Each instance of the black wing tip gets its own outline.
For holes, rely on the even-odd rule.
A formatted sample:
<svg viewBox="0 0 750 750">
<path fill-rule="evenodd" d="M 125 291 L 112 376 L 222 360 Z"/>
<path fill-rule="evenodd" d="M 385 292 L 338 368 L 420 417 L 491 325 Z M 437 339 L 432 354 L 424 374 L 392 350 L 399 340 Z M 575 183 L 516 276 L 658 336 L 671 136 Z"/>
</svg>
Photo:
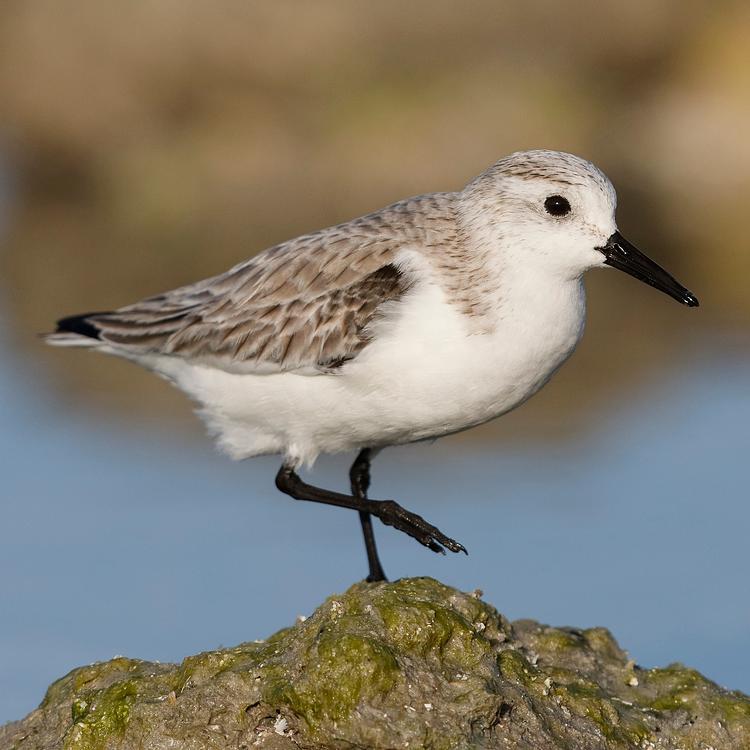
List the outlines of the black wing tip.
<svg viewBox="0 0 750 750">
<path fill-rule="evenodd" d="M 88 319 L 88 318 L 109 314 L 105 312 L 90 312 L 88 313 L 70 316 L 58 320 L 56 324 L 57 326 L 56 333 L 72 333 L 91 338 L 100 339 L 100 332 L 98 327 Z"/>
</svg>

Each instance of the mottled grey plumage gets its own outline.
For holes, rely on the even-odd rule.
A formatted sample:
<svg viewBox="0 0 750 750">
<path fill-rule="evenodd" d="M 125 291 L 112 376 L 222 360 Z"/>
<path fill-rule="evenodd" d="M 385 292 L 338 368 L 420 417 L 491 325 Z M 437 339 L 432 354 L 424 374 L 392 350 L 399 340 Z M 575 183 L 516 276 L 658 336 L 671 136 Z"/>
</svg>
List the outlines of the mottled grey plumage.
<svg viewBox="0 0 750 750">
<path fill-rule="evenodd" d="M 497 175 L 510 175 L 526 179 L 541 179 L 553 182 L 563 186 L 584 186 L 592 181 L 601 189 L 605 191 L 610 189 L 609 179 L 596 166 L 572 154 L 545 150 L 533 150 L 511 154 L 499 160 L 476 178 L 475 182 L 494 183 Z"/>
<path fill-rule="evenodd" d="M 205 358 L 229 370 L 248 362 L 276 371 L 312 367 L 330 369 L 353 357 L 369 342 L 368 327 L 382 304 L 400 298 L 411 286 L 408 277 L 394 263 L 398 252 L 408 246 L 430 254 L 437 269 L 442 269 L 457 303 L 472 307 L 469 278 L 462 291 L 460 280 L 479 264 L 471 264 L 457 239 L 458 229 L 453 205 L 456 193 L 438 193 L 408 199 L 357 219 L 276 245 L 218 276 L 167 292 L 113 311 L 85 316 L 86 325 L 95 326 L 100 340 L 137 354 L 155 353 L 197 359 Z"/>
</svg>

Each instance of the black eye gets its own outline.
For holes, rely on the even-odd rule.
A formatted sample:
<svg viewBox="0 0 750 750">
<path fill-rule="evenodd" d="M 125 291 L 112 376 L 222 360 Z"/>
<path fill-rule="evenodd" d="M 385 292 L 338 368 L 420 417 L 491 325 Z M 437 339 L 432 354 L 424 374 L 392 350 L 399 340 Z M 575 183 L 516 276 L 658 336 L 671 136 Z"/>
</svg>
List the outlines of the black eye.
<svg viewBox="0 0 750 750">
<path fill-rule="evenodd" d="M 544 203 L 545 208 L 548 213 L 554 216 L 562 216 L 566 215 L 571 211 L 571 207 L 567 199 L 559 195 L 552 195 L 547 198 Z"/>
</svg>

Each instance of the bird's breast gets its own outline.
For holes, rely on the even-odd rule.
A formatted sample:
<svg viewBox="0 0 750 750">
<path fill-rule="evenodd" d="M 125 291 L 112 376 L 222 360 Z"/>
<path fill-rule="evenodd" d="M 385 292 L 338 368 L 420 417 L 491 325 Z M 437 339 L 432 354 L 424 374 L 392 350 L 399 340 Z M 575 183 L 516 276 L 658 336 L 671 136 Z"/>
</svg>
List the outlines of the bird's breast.
<svg viewBox="0 0 750 750">
<path fill-rule="evenodd" d="M 562 288 L 553 285 L 548 291 L 536 290 L 530 298 L 505 301 L 493 318 L 478 328 L 434 289 L 426 289 L 414 296 L 400 313 L 397 321 L 386 322 L 376 339 L 355 362 L 347 378 L 352 387 L 367 394 L 367 400 L 377 404 L 383 421 L 392 424 L 394 432 L 403 431 L 409 440 L 457 431 L 484 422 L 508 411 L 524 401 L 540 389 L 572 352 L 582 333 L 585 314 L 585 300 L 581 283 L 574 283 Z"/>
</svg>

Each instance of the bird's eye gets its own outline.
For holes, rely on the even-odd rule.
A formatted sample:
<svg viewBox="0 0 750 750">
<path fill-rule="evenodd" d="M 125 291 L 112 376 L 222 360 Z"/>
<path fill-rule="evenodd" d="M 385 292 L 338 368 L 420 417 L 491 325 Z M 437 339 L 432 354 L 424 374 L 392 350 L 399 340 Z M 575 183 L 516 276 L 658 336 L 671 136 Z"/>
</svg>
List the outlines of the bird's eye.
<svg viewBox="0 0 750 750">
<path fill-rule="evenodd" d="M 544 202 L 545 209 L 550 215 L 558 217 L 567 215 L 571 210 L 570 202 L 565 198 L 559 195 L 551 195 Z"/>
</svg>

